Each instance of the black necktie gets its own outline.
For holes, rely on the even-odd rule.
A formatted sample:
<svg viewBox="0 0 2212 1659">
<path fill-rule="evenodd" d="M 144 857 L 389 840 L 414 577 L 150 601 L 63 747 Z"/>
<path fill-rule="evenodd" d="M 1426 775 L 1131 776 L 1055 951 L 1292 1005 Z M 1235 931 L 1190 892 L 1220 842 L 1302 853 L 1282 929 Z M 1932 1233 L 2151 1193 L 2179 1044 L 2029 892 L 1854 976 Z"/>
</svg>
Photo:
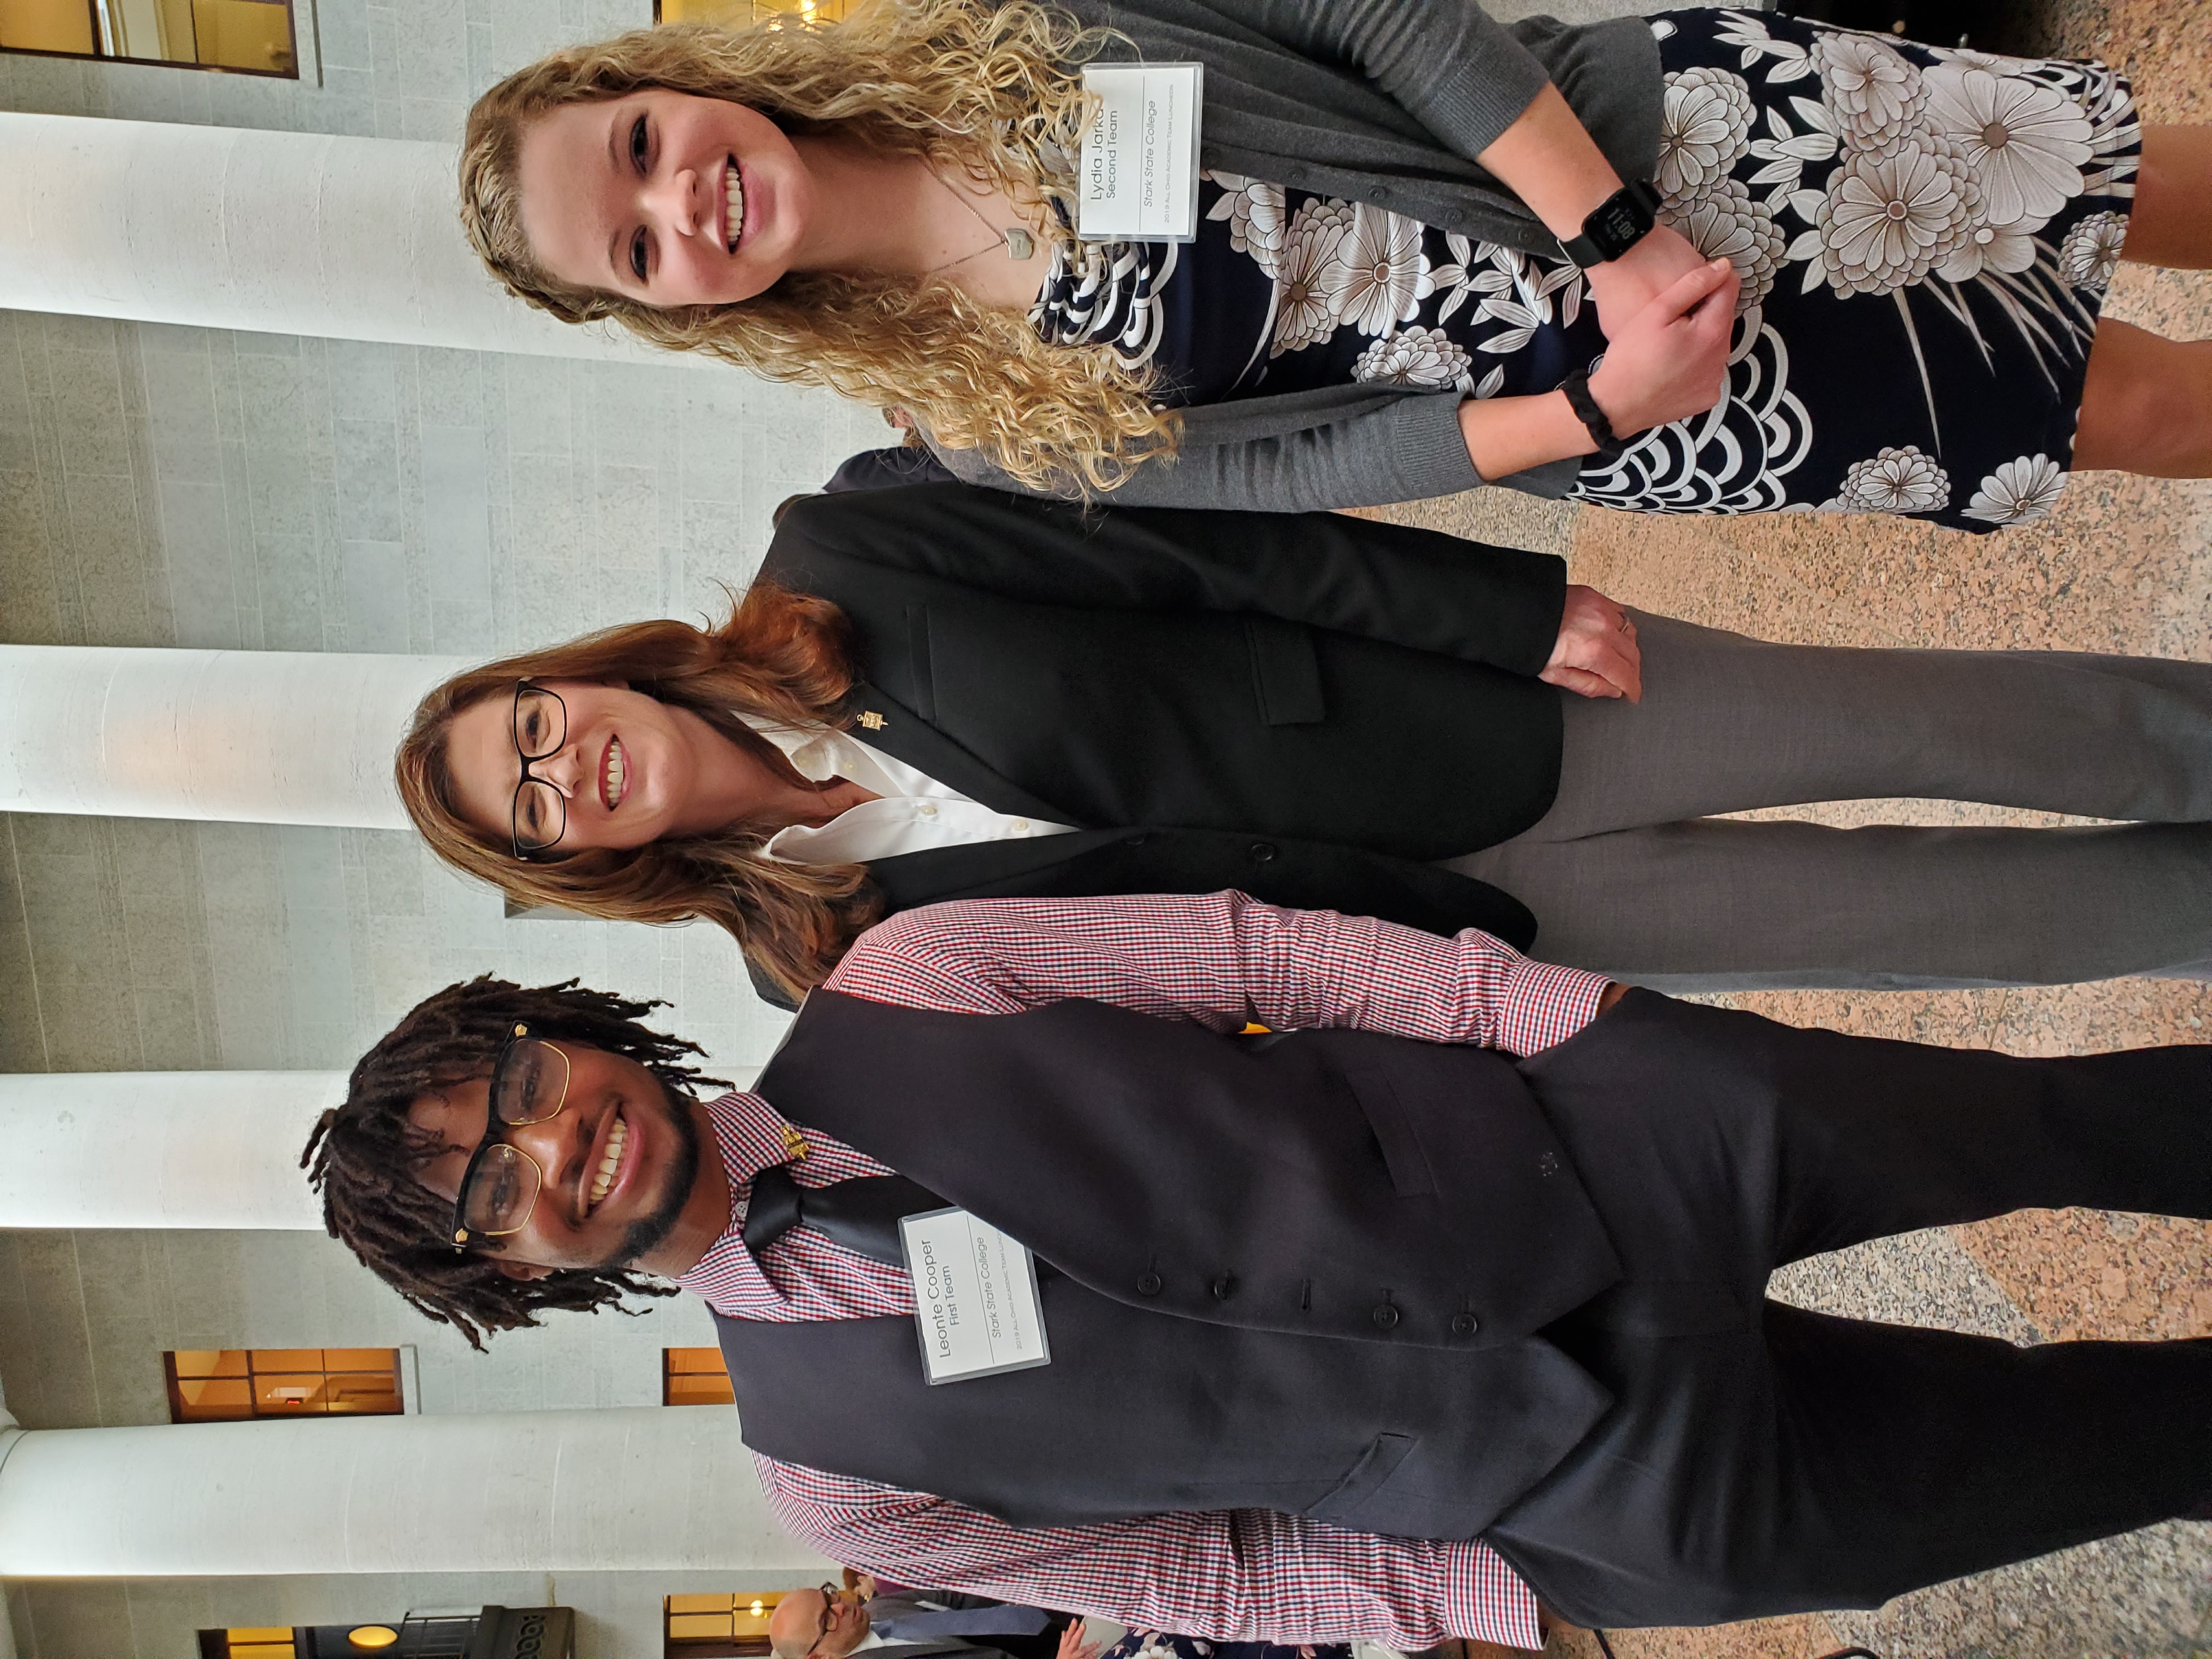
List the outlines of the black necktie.
<svg viewBox="0 0 2212 1659">
<path fill-rule="evenodd" d="M 896 1175 L 850 1178 L 818 1188 L 803 1188 L 793 1179 L 788 1164 L 762 1170 L 752 1178 L 741 1238 L 756 1256 L 795 1226 L 806 1225 L 853 1252 L 902 1269 L 906 1266 L 899 1223 L 904 1216 L 947 1208 L 946 1201 L 915 1182 Z"/>
</svg>

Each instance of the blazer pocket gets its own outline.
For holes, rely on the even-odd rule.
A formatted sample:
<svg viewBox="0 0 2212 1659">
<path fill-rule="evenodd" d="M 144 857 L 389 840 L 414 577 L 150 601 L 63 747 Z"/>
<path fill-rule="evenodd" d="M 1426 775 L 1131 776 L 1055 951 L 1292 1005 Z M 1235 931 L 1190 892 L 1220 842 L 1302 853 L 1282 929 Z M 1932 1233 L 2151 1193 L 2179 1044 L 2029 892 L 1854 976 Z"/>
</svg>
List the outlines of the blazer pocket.
<svg viewBox="0 0 2212 1659">
<path fill-rule="evenodd" d="M 1243 623 L 1256 699 L 1264 724 L 1273 726 L 1318 723 L 1325 718 L 1326 708 L 1311 629 L 1272 617 L 1246 615 Z"/>
<path fill-rule="evenodd" d="M 918 605 L 904 607 L 908 656 L 913 681 L 913 708 L 923 720 L 934 724 L 936 717 L 928 606 Z"/>
<path fill-rule="evenodd" d="M 1304 1511 L 1306 1517 L 1355 1529 L 1360 1527 L 1359 1511 L 1384 1488 L 1418 1444 L 1418 1437 L 1386 1431 L 1379 1435 L 1339 1484 Z"/>
<path fill-rule="evenodd" d="M 1405 1110 L 1389 1077 L 1380 1072 L 1348 1073 L 1345 1079 L 1356 1097 L 1379 1145 L 1393 1184 L 1400 1196 L 1436 1195 L 1440 1187 L 1419 1133 Z"/>
</svg>

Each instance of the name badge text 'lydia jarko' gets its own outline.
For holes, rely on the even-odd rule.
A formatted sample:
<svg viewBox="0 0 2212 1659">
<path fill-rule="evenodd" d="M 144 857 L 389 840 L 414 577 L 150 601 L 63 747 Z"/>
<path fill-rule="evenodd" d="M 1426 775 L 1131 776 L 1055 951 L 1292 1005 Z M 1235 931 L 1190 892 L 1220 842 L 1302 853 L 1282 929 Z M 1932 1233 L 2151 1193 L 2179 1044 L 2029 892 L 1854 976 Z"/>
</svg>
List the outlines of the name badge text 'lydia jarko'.
<svg viewBox="0 0 2212 1659">
<path fill-rule="evenodd" d="M 1196 235 L 1199 143 L 1203 98 L 1203 65 L 1195 63 L 1091 64 L 1084 69 L 1085 88 L 1096 101 L 1079 154 L 1077 234 L 1083 240 L 1193 240 Z"/>
<path fill-rule="evenodd" d="M 1018 1241 L 962 1209 L 950 1208 L 904 1218 L 900 1225 L 908 1267 L 914 1282 L 918 1332 L 927 1379 L 932 1385 L 1048 1364 L 1049 1358 L 1032 1253 Z"/>
</svg>

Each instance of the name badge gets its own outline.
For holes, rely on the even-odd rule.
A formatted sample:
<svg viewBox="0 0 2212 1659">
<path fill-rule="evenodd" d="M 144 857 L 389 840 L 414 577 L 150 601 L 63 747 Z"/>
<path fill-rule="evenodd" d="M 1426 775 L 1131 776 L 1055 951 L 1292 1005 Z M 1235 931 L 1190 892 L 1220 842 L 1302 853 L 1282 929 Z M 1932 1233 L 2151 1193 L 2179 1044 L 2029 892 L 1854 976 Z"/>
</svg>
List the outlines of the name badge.
<svg viewBox="0 0 2212 1659">
<path fill-rule="evenodd" d="M 902 1218 L 901 1227 L 907 1266 L 914 1283 L 918 1333 L 927 1380 L 933 1385 L 1048 1364 L 1050 1358 L 1043 1324 L 1032 1253 L 1013 1238 L 962 1209 L 948 1208 Z"/>
<path fill-rule="evenodd" d="M 1097 101 L 1079 153 L 1077 234 L 1083 240 L 1194 240 L 1196 232 L 1203 65 L 1196 63 L 1091 64 L 1084 70 L 1085 89 Z"/>
</svg>

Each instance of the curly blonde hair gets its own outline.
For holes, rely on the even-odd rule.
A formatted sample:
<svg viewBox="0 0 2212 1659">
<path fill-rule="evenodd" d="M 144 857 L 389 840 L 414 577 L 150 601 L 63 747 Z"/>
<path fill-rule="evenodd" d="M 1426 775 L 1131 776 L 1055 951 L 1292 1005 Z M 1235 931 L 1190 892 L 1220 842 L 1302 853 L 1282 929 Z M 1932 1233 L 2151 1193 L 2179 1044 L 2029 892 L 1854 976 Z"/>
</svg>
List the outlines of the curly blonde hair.
<svg viewBox="0 0 2212 1659">
<path fill-rule="evenodd" d="M 1069 179 L 1040 158 L 1076 154 L 1086 103 L 1079 79 L 1067 70 L 1109 38 L 1032 0 L 874 0 L 838 25 L 810 26 L 792 19 L 734 32 L 698 24 L 663 26 L 554 53 L 501 82 L 477 100 L 466 125 L 459 170 L 464 228 L 478 254 L 510 293 L 570 324 L 611 319 L 663 349 L 702 351 L 770 380 L 819 384 L 869 404 L 902 405 L 943 445 L 979 451 L 1029 487 L 1086 493 L 1113 489 L 1142 456 L 1174 449 L 1178 421 L 1150 401 L 1147 379 L 1107 346 L 1048 345 L 1019 313 L 981 306 L 945 282 L 793 270 L 744 305 L 652 307 L 622 295 L 559 283 L 540 266 L 521 228 L 519 156 L 530 123 L 552 110 L 657 88 L 745 104 L 795 135 L 837 128 L 880 151 L 958 168 L 979 186 L 1068 206 Z"/>
<path fill-rule="evenodd" d="M 512 697 L 518 680 L 622 682 L 665 703 L 690 709 L 793 783 L 805 782 L 739 715 L 748 713 L 787 727 L 847 726 L 851 715 L 842 706 L 854 682 L 848 621 L 832 602 L 757 580 L 721 624 L 708 630 L 672 619 L 629 623 L 461 672 L 434 690 L 421 702 L 393 763 L 398 791 L 414 824 L 442 860 L 526 905 L 555 907 L 603 918 L 664 925 L 702 919 L 730 932 L 756 965 L 794 998 L 821 981 L 858 933 L 881 915 L 882 901 L 861 865 L 807 866 L 768 860 L 760 848 L 774 826 L 738 824 L 715 834 L 623 850 L 592 849 L 551 862 L 518 860 L 507 835 L 483 833 L 465 816 L 452 768 L 449 741 L 454 718 L 487 699 Z"/>
</svg>

